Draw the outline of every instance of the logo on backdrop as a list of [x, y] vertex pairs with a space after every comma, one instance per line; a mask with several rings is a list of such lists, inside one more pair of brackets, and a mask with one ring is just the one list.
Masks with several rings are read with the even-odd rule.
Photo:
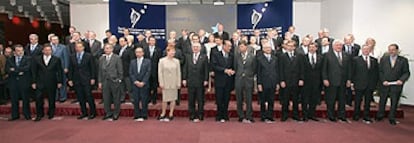
[[131, 8], [130, 16], [131, 28], [134, 28], [137, 23], [141, 18], [142, 15], [145, 14], [145, 10], [147, 9], [147, 5], [144, 5], [144, 8], [142, 9], [138, 12], [133, 8]]
[[267, 7], [268, 7], [268, 3], [266, 3], [265, 2], [264, 7], [261, 8], [261, 13], [256, 11], [256, 9], [254, 9], [252, 10], [251, 19], [252, 29], [255, 29], [257, 25], [261, 20], [264, 12], [265, 12]]

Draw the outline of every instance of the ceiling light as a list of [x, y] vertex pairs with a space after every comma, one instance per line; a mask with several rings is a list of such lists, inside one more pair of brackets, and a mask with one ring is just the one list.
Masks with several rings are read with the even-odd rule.
[[224, 3], [225, 5], [224, 0], [217, 0], [213, 2], [213, 5], [224, 5]]
[[37, 0], [31, 0], [31, 3], [33, 6], [37, 5]]
[[18, 12], [21, 12], [19, 13], [23, 12], [23, 6], [19, 5], [18, 7], [17, 5]]
[[15, 6], [16, 4], [16, 0], [10, 0], [10, 4], [11, 6]]

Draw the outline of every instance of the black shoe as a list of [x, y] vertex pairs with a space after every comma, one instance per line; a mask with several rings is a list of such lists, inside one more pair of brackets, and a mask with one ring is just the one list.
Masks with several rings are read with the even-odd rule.
[[238, 121], [239, 122], [243, 122], [243, 118], [239, 118]]
[[300, 118], [294, 117], [292, 119], [295, 121], [299, 122], [304, 121]]
[[371, 124], [372, 122], [372, 120], [368, 118], [364, 118], [363, 121], [363, 122], [367, 124]]
[[272, 122], [274, 122], [276, 121], [272, 118], [271, 118], [266, 119]]
[[162, 120], [166, 118], [165, 116], [161, 116], [161, 115], [157, 117], [157, 120]]
[[50, 120], [54, 118], [54, 116], [49, 116], [48, 119]]
[[354, 122], [355, 121], [359, 121], [359, 117], [353, 117]]
[[304, 122], [308, 122], [310, 120], [306, 117], [304, 118], [303, 119]]
[[253, 119], [247, 119], [252, 123], [254, 123], [256, 121]]
[[199, 116], [198, 120], [199, 119], [201, 121], [205, 120], [204, 119], [204, 116]]
[[338, 119], [342, 122], [344, 122], [348, 123], [349, 121], [345, 118], [340, 118]]
[[75, 104], [79, 102], [78, 100], [75, 100], [71, 101], [71, 104]]
[[262, 122], [264, 122], [268, 119], [264, 118], [261, 118], [260, 121]]
[[37, 117], [33, 120], [36, 122], [41, 121], [42, 117], [38, 117], [40, 116]]
[[338, 121], [334, 118], [329, 118], [329, 121], [333, 122], [337, 122]]
[[176, 106], [179, 106], [180, 105], [180, 101], [176, 100], [178, 101], [175, 101]]
[[112, 118], [112, 116], [106, 116], [101, 120], [106, 120]]
[[76, 118], [79, 120], [83, 119], [89, 116], [86, 114], [84, 114]]
[[382, 121], [383, 119], [383, 117], [377, 117], [375, 120], [378, 122]]
[[135, 120], [136, 120], [140, 118], [139, 116], [136, 116], [132, 119]]
[[119, 116], [113, 116], [113, 120], [115, 121], [119, 119]]
[[168, 118], [171, 122], [174, 118], [174, 116], [169, 116]]
[[282, 117], [281, 120], [283, 122], [287, 121], [288, 118], [286, 117]]
[[66, 98], [65, 100], [59, 100], [60, 103], [62, 103], [66, 102]]
[[149, 117], [146, 116], [142, 117], [144, 120], [148, 120], [148, 118]]
[[31, 117], [30, 116], [26, 116], [25, 119], [26, 120], [31, 120]]
[[389, 120], [389, 123], [394, 126], [397, 124], [395, 120]]
[[97, 116], [95, 114], [91, 114], [88, 118], [88, 120], [91, 120], [95, 118]]
[[309, 119], [314, 121], [319, 122], [319, 119], [318, 119], [314, 117], [310, 117]]
[[19, 117], [15, 117], [8, 119], [8, 121], [14, 121], [19, 119]]

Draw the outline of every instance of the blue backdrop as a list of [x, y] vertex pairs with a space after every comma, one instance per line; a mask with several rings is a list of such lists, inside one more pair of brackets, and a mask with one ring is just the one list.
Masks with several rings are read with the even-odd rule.
[[123, 36], [123, 29], [126, 28], [130, 29], [131, 34], [136, 35], [143, 32], [145, 30], [151, 30], [154, 36], [157, 40], [158, 46], [164, 47], [165, 43], [166, 15], [166, 6], [156, 5], [141, 4], [137, 3], [127, 2], [123, 0], [110, 0], [109, 3], [109, 10], [110, 28], [111, 32], [115, 34], [118, 37]]
[[[288, 27], [292, 25], [293, 9], [292, 11], [293, 4], [292, 0], [273, 0], [272, 2], [253, 4], [245, 4], [237, 6], [237, 29], [241, 29], [244, 34], [251, 35], [252, 29], [259, 29], [263, 32], [269, 28], [278, 28], [279, 32], [283, 32], [287, 31]], [[256, 11], [256, 20], [261, 14], [261, 19], [255, 22], [257, 23], [255, 27], [252, 23], [252, 17], [253, 11]]]

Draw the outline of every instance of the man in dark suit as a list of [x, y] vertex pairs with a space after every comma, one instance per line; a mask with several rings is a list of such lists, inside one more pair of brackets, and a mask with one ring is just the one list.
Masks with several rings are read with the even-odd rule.
[[[96, 116], [96, 110], [95, 105], [94, 98], [92, 94], [92, 87], [95, 83], [96, 75], [96, 66], [94, 57], [89, 53], [84, 52], [84, 47], [82, 42], [77, 42], [75, 49], [76, 53], [70, 56], [68, 79], [69, 86], [74, 87], [76, 95], [77, 95], [77, 99], [81, 108], [81, 115], [77, 119], [85, 119], [83, 118], [94, 119]], [[86, 103], [87, 101], [90, 108], [89, 115], [86, 107]]]
[[28, 43], [24, 49], [24, 53], [26, 56], [37, 57], [35, 56], [40, 56], [42, 53], [42, 47], [38, 42], [38, 35], [36, 34], [30, 34], [29, 38], [30, 42], [29, 45]]
[[[204, 87], [208, 85], [208, 76], [209, 72], [208, 65], [208, 59], [206, 55], [201, 53], [201, 43], [193, 43], [192, 46], [192, 54], [188, 54], [185, 56], [187, 61], [184, 65], [182, 77], [182, 81], [184, 86], [188, 86], [189, 104], [188, 106], [190, 115], [190, 121], [196, 122], [204, 120]], [[197, 109], [196, 111], [195, 104], [197, 102]]]
[[154, 37], [150, 37], [149, 40], [148, 46], [146, 47], [144, 47], [144, 58], [152, 60], [151, 61], [151, 75], [149, 81], [149, 95], [150, 93], [149, 102], [153, 101], [151, 102], [155, 105], [157, 98], [158, 78], [158, 65], [159, 61], [162, 56], [162, 53], [160, 48], [156, 46], [156, 41]]
[[109, 29], [105, 31], [105, 35], [107, 36], [103, 39], [103, 44], [107, 44], [109, 41], [109, 39], [112, 35], [112, 33]]
[[320, 55], [323, 55], [323, 57], [326, 53], [333, 52], [332, 44], [330, 42], [328, 38], [322, 38], [320, 46], [318, 43], [319, 48], [318, 46], [318, 51], [316, 52]]
[[62, 75], [63, 73], [60, 58], [52, 55], [52, 46], [48, 44], [44, 45], [42, 50], [43, 54], [42, 56], [35, 57], [32, 66], [32, 73], [33, 77], [32, 84], [32, 88], [36, 90], [36, 110], [37, 116], [34, 121], [40, 121], [44, 115], [44, 100], [43, 95], [47, 95], [48, 99], [49, 108], [48, 113], [49, 119], [53, 119], [55, 113], [56, 89], [60, 89], [62, 86], [62, 79], [63, 81]]
[[289, 100], [292, 99], [293, 115], [293, 120], [298, 121], [302, 121], [299, 116], [298, 108], [299, 100], [299, 92], [300, 88], [304, 85], [304, 56], [300, 54], [295, 54], [294, 49], [295, 51], [295, 43], [293, 40], [289, 40], [286, 45], [287, 47], [287, 51], [285, 54], [281, 54], [279, 62], [280, 68], [280, 86], [283, 90], [281, 97], [282, 109], [282, 116], [281, 121], [285, 121], [288, 119], [289, 109]]
[[[310, 38], [306, 37], [304, 37], [302, 41], [302, 42], [298, 48], [296, 48], [295, 52], [299, 54], [306, 55], [307, 55], [309, 50], [307, 49], [309, 49], [309, 45], [311, 42]], [[316, 43], [315, 45], [317, 46]]]
[[230, 98], [230, 94], [234, 87], [234, 76], [235, 72], [233, 67], [233, 63], [234, 59], [233, 53], [230, 52], [232, 47], [231, 42], [227, 40], [224, 45], [220, 51], [216, 51], [211, 53], [211, 65], [215, 75], [214, 80], [215, 91], [217, 107], [216, 121], [225, 122], [229, 120], [228, 113], [228, 107]]
[[[133, 59], [130, 64], [129, 68], [129, 72], [130, 80], [132, 84], [132, 95], [134, 99], [133, 101], [134, 105], [134, 120], [137, 121], [143, 121], [148, 119], [148, 98], [149, 80], [151, 73], [151, 61], [148, 59], [144, 59], [144, 49], [141, 47], [139, 47], [135, 49], [135, 53], [136, 59]], [[141, 103], [141, 108], [140, 106]]]
[[[265, 43], [262, 48], [263, 52], [262, 54], [257, 55], [257, 82], [258, 90], [260, 97], [260, 103], [261, 121], [264, 122], [270, 122], [268, 123], [274, 122], [274, 118], [273, 117], [275, 92], [279, 89], [279, 62], [278, 58], [274, 55], [272, 54], [272, 50], [270, 44], [266, 43]], [[267, 107], [266, 105], [267, 102]]]
[[315, 121], [320, 121], [315, 116], [316, 107], [319, 103], [321, 99], [322, 81], [321, 75], [322, 63], [322, 56], [317, 54], [317, 47], [316, 43], [310, 43], [308, 46], [308, 53], [305, 57], [304, 64], [304, 83], [302, 101], [302, 105], [303, 119], [306, 123], [309, 119]]
[[[254, 82], [254, 77], [256, 74], [256, 67], [257, 63], [256, 58], [253, 54], [253, 53], [247, 51], [247, 45], [245, 42], [241, 42], [239, 46], [240, 55], [235, 56], [234, 70], [235, 68], [236, 73], [235, 80], [235, 84], [237, 104], [237, 111], [239, 118], [239, 122], [249, 123], [253, 123], [254, 122], [252, 114], [253, 114], [252, 105], [252, 101]], [[243, 101], [245, 101], [246, 109], [246, 114], [244, 114], [243, 107]]]
[[76, 33], [76, 27], [72, 26], [70, 26], [69, 29], [69, 35], [65, 37], [64, 42], [64, 44], [68, 45], [69, 44], [73, 42], [72, 39], [72, 35], [75, 31]]
[[5, 70], [8, 75], [8, 85], [11, 97], [12, 111], [11, 117], [8, 121], [13, 121], [19, 119], [19, 98], [21, 98], [23, 102], [23, 113], [26, 120], [31, 120], [30, 103], [30, 95], [29, 95], [31, 76], [31, 71], [30, 67], [31, 63], [31, 58], [28, 56], [24, 56], [24, 50], [22, 45], [14, 45], [15, 52], [15, 56], [11, 57], [12, 58], [7, 59]]
[[346, 118], [345, 111], [345, 97], [344, 93], [346, 88], [351, 86], [351, 72], [350, 74], [351, 68], [351, 58], [346, 54], [342, 52], [343, 41], [337, 40], [333, 42], [334, 52], [329, 52], [325, 55], [323, 63], [322, 74], [323, 83], [326, 88], [326, 94], [325, 98], [327, 106], [328, 115], [328, 119], [333, 122], [336, 122], [337, 120], [335, 116], [335, 105], [337, 99], [338, 101], [338, 111], [337, 115], [340, 121], [345, 122], [349, 122]]
[[[353, 38], [351, 34], [348, 34], [348, 35], [344, 37], [344, 42], [343, 49], [342, 51], [352, 58], [357, 57], [359, 54], [360, 49], [360, 45], [354, 43]], [[346, 91], [346, 103], [348, 106], [352, 106], [353, 95], [352, 92], [351, 88], [347, 88]]]
[[67, 44], [67, 48], [69, 49], [67, 49], [69, 53], [69, 55], [71, 55], [77, 52], [75, 50], [76, 46], [76, 42], [84, 42], [85, 52], [86, 52], [90, 53], [91, 51], [87, 40], [85, 41], [82, 40], [80, 36], [81, 36], [81, 33], [79, 32], [74, 32], [72, 35], [72, 40], [70, 40], [74, 42], [72, 42]]
[[356, 93], [355, 98], [354, 112], [353, 119], [354, 121], [358, 121], [360, 116], [361, 106], [362, 99], [364, 99], [364, 104], [363, 121], [369, 125], [372, 121], [370, 117], [370, 103], [372, 96], [373, 92], [377, 86], [379, 74], [378, 71], [378, 62], [376, 58], [370, 56], [370, 46], [364, 45], [362, 49], [362, 55], [360, 56], [353, 57], [352, 68], [352, 82]]
[[[105, 115], [103, 120], [118, 120], [120, 112], [120, 106], [121, 86], [123, 75], [123, 71], [122, 62], [121, 58], [117, 55], [113, 53], [113, 46], [107, 43], [104, 47], [105, 54], [99, 59], [98, 80], [99, 81], [98, 88], [103, 90], [102, 91], [104, 101], [104, 105]], [[112, 103], [114, 104], [114, 110], [111, 109]]]
[[217, 37], [222, 37], [224, 41], [225, 40], [230, 40], [229, 32], [228, 34], [225, 30], [224, 32], [224, 27], [220, 22], [217, 26], [218, 30], [215, 34], [214, 32], [214, 36]]
[[290, 32], [291, 40], [295, 41], [296, 46], [297, 45], [301, 45], [299, 44], [300, 40], [299, 42], [300, 39], [299, 37], [295, 32], [295, 26], [290, 26], [288, 29], [289, 34]]
[[391, 108], [388, 117], [391, 125], [395, 125], [398, 123], [395, 119], [395, 115], [400, 97], [404, 86], [405, 82], [409, 79], [410, 75], [408, 59], [404, 57], [398, 55], [399, 51], [399, 46], [396, 44], [392, 44], [388, 46], [388, 51], [389, 55], [382, 57], [380, 62], [379, 69], [379, 77], [381, 84], [381, 94], [379, 108], [376, 120], [380, 121], [384, 118], [384, 114], [386, 103], [389, 96], [391, 100]]
[[206, 33], [204, 29], [199, 29], [198, 35], [200, 40], [199, 40], [201, 45], [205, 45], [203, 44], [208, 43], [208, 36], [207, 38]]
[[[119, 37], [119, 45], [122, 47], [118, 50], [116, 50], [113, 52], [121, 57], [123, 70], [123, 77], [121, 87], [121, 98], [120, 96], [121, 103], [125, 103], [125, 98], [126, 94], [130, 95], [131, 93], [131, 82], [129, 76], [129, 67], [131, 60], [135, 59], [135, 55], [133, 49], [135, 47], [132, 47], [128, 46], [125, 37], [121, 37], [120, 39]], [[130, 98], [131, 101], [133, 101], [133, 98]]]
[[184, 52], [183, 50], [186, 46], [187, 48], [189, 44], [190, 46], [191, 41], [190, 37], [188, 35], [188, 30], [186, 29], [182, 29], [181, 31], [181, 35], [182, 35], [178, 40], [177, 46], [179, 47], [177, 48]]

